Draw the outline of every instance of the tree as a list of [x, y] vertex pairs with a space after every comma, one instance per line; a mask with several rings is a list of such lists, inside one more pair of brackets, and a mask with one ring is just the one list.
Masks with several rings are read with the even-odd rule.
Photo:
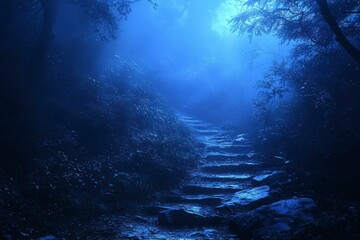
[[[290, 42], [293, 47], [291, 55], [285, 60], [284, 64], [275, 64], [260, 84], [259, 97], [256, 103], [259, 110], [268, 113], [269, 106], [277, 109], [269, 128], [270, 130], [262, 142], [262, 149], [273, 154], [281, 152], [291, 159], [290, 169], [301, 176], [305, 170], [313, 173], [314, 182], [324, 184], [310, 187], [317, 191], [326, 186], [333, 192], [360, 196], [359, 190], [351, 187], [352, 183], [359, 180], [359, 155], [357, 150], [360, 145], [360, 131], [358, 127], [360, 116], [359, 96], [360, 82], [359, 54], [360, 38], [360, 14], [352, 14], [360, 10], [360, 1], [356, 0], [245, 0], [242, 12], [233, 18], [232, 22], [234, 31], [251, 35], [274, 34], [284, 42]], [[277, 86], [283, 84], [290, 89], [287, 97], [280, 99], [276, 106], [272, 106], [273, 99], [277, 97]]]
[[344, 34], [341, 29], [334, 16], [333, 16], [328, 4], [327, 0], [317, 0], [318, 6], [319, 4], [320, 11], [325, 20], [329, 26], [331, 30], [336, 37], [336, 39], [339, 43], [350, 56], [356, 61], [360, 64], [360, 50], [352, 44]]
[[[61, 43], [57, 46], [52, 46], [55, 39], [54, 28], [56, 20], [67, 14], [66, 12], [60, 12], [62, 4], [71, 4], [79, 13], [83, 13], [84, 25], [104, 30], [99, 33], [96, 32], [96, 36], [102, 35], [108, 38], [115, 38], [119, 21], [127, 16], [131, 11], [132, 4], [140, 0], [118, 0], [114, 1], [102, 0], [67, 0], [63, 1], [57, 0], [1, 0], [0, 5], [0, 71], [2, 79], [0, 89], [2, 116], [0, 120], [1, 124], [5, 127], [0, 130], [0, 149], [4, 156], [0, 161], [0, 169], [5, 169], [11, 176], [19, 176], [25, 183], [28, 174], [35, 166], [33, 159], [38, 153], [37, 147], [43, 136], [42, 130], [37, 127], [46, 122], [55, 122], [50, 116], [53, 112], [60, 111], [55, 105], [59, 102], [55, 100], [64, 101], [63, 97], [69, 95], [68, 89], [80, 91], [77, 85], [83, 80], [78, 74], [65, 66], [64, 55], [73, 50]], [[67, 82], [77, 79], [69, 87]], [[86, 86], [88, 91], [82, 91], [89, 95], [90, 87]], [[80, 37], [75, 41], [82, 41], [85, 39]], [[45, 70], [51, 77], [44, 76]], [[48, 60], [50, 55], [50, 49], [51, 53], [51, 64]]]
[[316, 50], [321, 49], [326, 51], [335, 46], [334, 41], [335, 39], [340, 45], [356, 62], [360, 64], [360, 53], [359, 48], [350, 41], [352, 38], [355, 43], [359, 38], [359, 22], [360, 18], [359, 15], [349, 14], [349, 12], [357, 12], [360, 8], [360, 1], [345, 1], [311, 0], [246, 0], [240, 13], [231, 20], [233, 31], [241, 33], [247, 33], [251, 36], [256, 35], [275, 33], [282, 41], [294, 41], [297, 45], [306, 44], [312, 47], [316, 47]]
[[36, 44], [34, 48], [29, 69], [30, 73], [29, 75], [31, 80], [30, 84], [36, 84], [36, 82], [40, 80], [43, 67], [46, 60], [46, 56], [48, 49], [52, 42], [54, 38], [53, 31], [53, 27], [55, 23], [56, 17], [56, 11], [58, 0], [40, 0], [41, 5], [43, 14], [42, 21], [42, 28]]
[[[141, 0], [118, 0], [114, 1], [98, 0], [68, 0], [68, 2], [80, 6], [81, 8], [88, 16], [93, 23], [97, 25], [105, 25], [108, 33], [112, 38], [116, 38], [115, 34], [118, 27], [118, 18], [125, 18], [131, 11], [131, 5]], [[30, 72], [31, 84], [35, 84], [41, 81], [41, 76], [45, 63], [48, 50], [54, 39], [53, 29], [57, 15], [57, 7], [60, 3], [59, 0], [38, 0], [40, 3], [42, 14], [42, 28], [33, 52], [32, 59], [31, 57]], [[155, 7], [157, 5], [150, 0], [146, 0], [154, 4]]]

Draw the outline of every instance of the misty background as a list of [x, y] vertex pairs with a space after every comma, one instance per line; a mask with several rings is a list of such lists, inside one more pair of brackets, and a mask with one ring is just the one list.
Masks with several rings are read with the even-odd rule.
[[206, 3], [199, 1], [157, 1], [156, 7], [145, 1], [134, 4], [132, 12], [120, 26], [120, 32], [117, 39], [106, 44], [99, 53], [97, 65], [98, 69], [111, 69], [115, 71], [128, 67], [136, 71], [139, 76], [148, 77], [152, 83], [161, 93], [175, 110], [190, 114], [221, 124], [229, 124], [244, 128], [250, 121], [254, 121], [255, 114], [254, 103], [257, 92], [257, 83], [275, 61], [280, 62], [287, 56], [289, 49], [289, 43], [282, 44], [275, 36], [255, 36], [251, 39], [247, 36], [232, 31], [230, 20], [241, 11], [243, 2], [229, 0], [227, 1], [214, 1]]

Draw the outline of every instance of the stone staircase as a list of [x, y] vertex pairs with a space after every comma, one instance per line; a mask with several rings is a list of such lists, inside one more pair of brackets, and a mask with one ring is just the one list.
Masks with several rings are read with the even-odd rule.
[[224, 131], [207, 123], [187, 116], [179, 115], [180, 120], [190, 128], [197, 140], [203, 144], [202, 158], [199, 167], [193, 171], [191, 179], [178, 190], [173, 192], [164, 198], [163, 202], [153, 207], [157, 209], [159, 225], [167, 227], [174, 228], [219, 227], [224, 227], [232, 214], [236, 213], [244, 209], [252, 208], [269, 202], [271, 191], [270, 187], [265, 184], [266, 179], [279, 173], [274, 169], [267, 169], [266, 165], [258, 160], [256, 153], [251, 149], [251, 142], [247, 139], [246, 134], [238, 134], [228, 131]]
[[[251, 143], [245, 134], [236, 134], [232, 132], [222, 130], [207, 123], [188, 117], [179, 115], [179, 118], [188, 126], [202, 146], [201, 160], [199, 158], [199, 166], [193, 170], [188, 180], [178, 189], [162, 197], [162, 202], [148, 203], [141, 205], [136, 205], [136, 209], [124, 215], [104, 216], [91, 225], [91, 231], [94, 231], [94, 237], [89, 237], [87, 233], [87, 239], [142, 240], [214, 240], [259, 239], [288, 239], [294, 231], [289, 230], [309, 223], [313, 224], [317, 211], [315, 202], [307, 198], [297, 198], [287, 193], [286, 186], [292, 178], [278, 169], [288, 162], [280, 156], [275, 156], [275, 160], [283, 162], [277, 163], [273, 159], [271, 164], [259, 161], [259, 157], [253, 150]], [[51, 236], [40, 239], [57, 239]]]

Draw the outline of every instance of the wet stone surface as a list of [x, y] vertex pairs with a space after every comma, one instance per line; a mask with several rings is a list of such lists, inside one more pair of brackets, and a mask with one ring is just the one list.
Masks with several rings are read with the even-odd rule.
[[259, 201], [269, 197], [269, 193], [270, 187], [266, 185], [249, 189], [246, 189], [242, 191], [237, 192], [229, 199], [225, 199], [222, 204], [222, 205], [227, 206], [245, 206]]

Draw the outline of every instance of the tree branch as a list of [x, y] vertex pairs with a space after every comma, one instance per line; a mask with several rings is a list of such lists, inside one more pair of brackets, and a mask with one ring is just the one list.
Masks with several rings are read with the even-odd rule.
[[332, 14], [328, 4], [327, 0], [316, 0], [320, 9], [321, 13], [331, 30], [334, 34], [336, 36], [336, 40], [351, 57], [359, 64], [360, 64], [360, 50], [349, 41], [342, 31], [335, 18]]

